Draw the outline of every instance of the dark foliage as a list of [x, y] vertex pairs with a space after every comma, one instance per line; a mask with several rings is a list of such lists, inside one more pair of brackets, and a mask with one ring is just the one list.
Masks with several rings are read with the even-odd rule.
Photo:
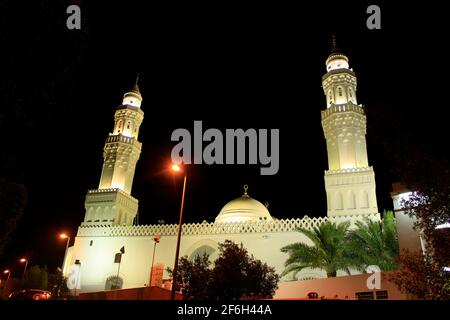
[[[223, 243], [219, 244], [219, 256], [214, 262], [213, 269], [209, 268], [211, 263], [208, 259], [208, 255], [196, 256], [192, 262], [186, 257], [180, 258], [176, 282], [180, 284], [181, 290], [185, 299], [207, 300], [238, 300], [244, 298], [272, 298], [275, 292], [280, 277], [275, 272], [273, 268], [249, 255], [247, 251], [242, 245], [238, 245], [228, 239]], [[170, 269], [167, 270], [171, 273]]]

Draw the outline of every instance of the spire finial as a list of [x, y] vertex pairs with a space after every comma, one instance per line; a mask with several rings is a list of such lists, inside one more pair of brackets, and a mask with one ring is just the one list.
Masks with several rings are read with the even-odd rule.
[[336, 37], [334, 33], [332, 36], [332, 47], [333, 49], [337, 48], [337, 46]]
[[138, 85], [139, 80], [140, 76], [140, 72], [138, 72], [136, 78], [135, 84]]
[[248, 186], [246, 183], [243, 187], [244, 191], [244, 195], [248, 195], [247, 190], [248, 190]]
[[140, 94], [140, 93], [139, 84], [138, 86], [139, 79], [141, 75], [140, 71], [139, 73], [138, 71], [136, 78], [135, 83], [132, 90], [133, 91]]

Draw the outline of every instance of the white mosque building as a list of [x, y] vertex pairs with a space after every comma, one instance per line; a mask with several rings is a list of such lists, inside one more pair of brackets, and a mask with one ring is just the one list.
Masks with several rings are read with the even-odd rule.
[[[214, 222], [183, 224], [180, 255], [191, 257], [207, 252], [213, 260], [217, 253], [218, 243], [228, 240], [243, 244], [246, 249], [257, 258], [271, 266], [279, 273], [283, 272], [287, 254], [280, 251], [282, 247], [297, 242], [311, 243], [306, 237], [297, 231], [297, 227], [312, 228], [328, 220], [337, 222], [348, 221], [354, 222], [365, 218], [380, 219], [376, 198], [374, 169], [369, 166], [366, 147], [366, 118], [363, 106], [357, 103], [357, 79], [349, 64], [349, 59], [338, 50], [334, 41], [333, 49], [326, 62], [326, 74], [321, 78], [327, 107], [322, 112], [322, 124], [327, 144], [328, 168], [324, 174], [327, 198], [327, 217], [311, 218], [306, 216], [290, 219], [274, 219], [266, 206], [251, 197], [251, 189], [244, 188], [242, 196], [228, 202], [218, 214]], [[88, 190], [85, 202], [86, 211], [84, 220], [79, 227], [74, 245], [67, 251], [63, 272], [67, 277], [75, 265], [80, 271], [78, 292], [87, 292], [107, 290], [116, 285], [121, 288], [130, 288], [170, 284], [165, 267], [173, 267], [175, 256], [178, 224], [133, 225], [138, 208], [138, 200], [131, 196], [131, 192], [136, 163], [140, 156], [141, 144], [138, 140], [139, 129], [145, 113], [141, 110], [142, 97], [137, 84], [125, 94], [121, 105], [116, 109], [114, 130], [107, 137], [104, 149], [104, 163], [98, 189]], [[306, 269], [297, 275], [298, 279], [311, 279], [327, 277], [323, 270]], [[123, 246], [125, 251], [120, 264], [115, 263], [115, 256]], [[286, 275], [281, 281], [292, 281], [292, 275]], [[160, 241], [155, 246], [154, 235], [160, 235]], [[150, 277], [152, 266], [154, 271], [151, 282]]]

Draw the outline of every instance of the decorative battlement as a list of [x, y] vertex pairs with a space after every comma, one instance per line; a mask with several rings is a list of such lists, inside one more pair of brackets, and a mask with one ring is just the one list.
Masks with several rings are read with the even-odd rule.
[[[318, 217], [310, 218], [306, 215], [301, 219], [285, 219], [270, 221], [258, 221], [219, 223], [207, 223], [209, 222], [197, 223], [183, 224], [182, 235], [201, 235], [224, 234], [253, 233], [271, 233], [295, 231], [299, 228], [305, 228], [310, 230], [327, 221], [338, 223], [349, 221], [353, 224], [364, 216], [372, 220], [379, 220], [379, 214], [358, 215], [327, 217]], [[91, 237], [96, 236], [103, 237], [138, 236], [153, 236], [156, 234], [163, 236], [176, 236], [178, 224], [165, 224], [163, 225], [118, 226], [104, 225], [83, 225], [79, 227], [77, 237]]]
[[106, 143], [121, 142], [133, 145], [135, 145], [140, 149], [142, 144], [134, 138], [132, 137], [128, 137], [121, 134], [109, 134], [109, 135], [106, 140]]
[[356, 105], [352, 103], [348, 103], [346, 104], [337, 105], [335, 104], [331, 104], [331, 106], [325, 110], [321, 111], [321, 116], [322, 120], [335, 113], [346, 112], [355, 112], [364, 115], [364, 112], [363, 105]]
[[122, 190], [118, 188], [107, 188], [103, 189], [91, 189], [87, 191], [87, 194], [102, 194], [111, 193], [115, 193], [117, 192], [133, 201], [137, 202], [137, 199], [128, 194]]
[[373, 167], [369, 166], [371, 167], [366, 167], [352, 168], [336, 170], [325, 170], [325, 175], [331, 175], [347, 173], [362, 173], [371, 172], [373, 171]]

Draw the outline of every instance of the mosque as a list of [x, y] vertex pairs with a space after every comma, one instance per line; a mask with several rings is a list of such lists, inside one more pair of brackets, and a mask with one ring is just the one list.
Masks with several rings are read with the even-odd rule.
[[[322, 85], [326, 99], [326, 106], [321, 113], [322, 125], [327, 144], [328, 168], [324, 175], [327, 198], [327, 216], [317, 218], [301, 217], [290, 219], [277, 219], [272, 217], [267, 207], [252, 197], [251, 189], [245, 186], [240, 197], [230, 201], [222, 208], [213, 222], [183, 224], [180, 255], [192, 258], [199, 254], [208, 253], [213, 260], [217, 255], [218, 244], [228, 239], [242, 244], [252, 255], [275, 268], [277, 273], [283, 272], [287, 254], [280, 251], [282, 247], [297, 242], [310, 243], [308, 239], [296, 230], [299, 226], [311, 229], [328, 220], [336, 222], [349, 221], [353, 223], [364, 218], [380, 219], [377, 205], [374, 169], [369, 166], [366, 145], [366, 118], [363, 106], [357, 103], [357, 77], [349, 65], [349, 60], [337, 47], [333, 40], [333, 48], [326, 61], [326, 72], [322, 78]], [[133, 89], [125, 93], [122, 104], [117, 108], [114, 118], [115, 125], [105, 142], [103, 167], [98, 188], [87, 192], [85, 203], [85, 217], [78, 230], [74, 245], [67, 250], [62, 273], [70, 277], [72, 268], [77, 267], [79, 271], [76, 281], [78, 292], [89, 292], [107, 290], [114, 288], [132, 288], [148, 286], [170, 287], [170, 279], [165, 269], [174, 265], [178, 224], [134, 225], [139, 201], [131, 195], [135, 167], [140, 155], [142, 143], [138, 141], [139, 128], [145, 115], [141, 108], [142, 98], [137, 82]], [[306, 269], [297, 275], [297, 280], [326, 278], [325, 270]], [[292, 281], [292, 275], [287, 274], [281, 281]], [[125, 253], [117, 261], [117, 253], [122, 249]]]

